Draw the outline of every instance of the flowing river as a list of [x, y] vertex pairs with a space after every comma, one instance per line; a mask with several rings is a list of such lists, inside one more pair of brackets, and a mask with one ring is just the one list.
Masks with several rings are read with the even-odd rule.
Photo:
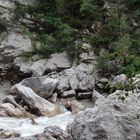
[[[65, 130], [68, 124], [72, 122], [75, 116], [75, 115], [68, 111], [65, 112], [65, 113], [57, 115], [53, 117], [47, 118], [49, 117], [39, 117], [34, 119], [35, 123], [36, 124], [33, 124], [32, 119], [28, 118], [22, 119], [10, 117], [0, 117], [0, 129], [5, 130], [11, 130], [16, 132], [22, 135], [21, 136], [21, 137], [30, 136], [43, 133], [45, 128], [48, 126], [50, 126], [54, 125], [58, 126], [64, 130]], [[7, 91], [10, 87], [11, 86], [7, 83], [2, 86], [0, 84], [0, 100], [1, 100], [7, 95], [8, 95]], [[93, 103], [87, 100], [83, 100], [85, 101], [80, 101], [82, 105], [84, 105], [86, 107], [93, 107]]]

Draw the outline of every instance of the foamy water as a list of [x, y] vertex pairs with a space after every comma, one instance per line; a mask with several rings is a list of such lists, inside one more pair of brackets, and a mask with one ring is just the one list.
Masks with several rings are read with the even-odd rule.
[[[0, 129], [7, 130], [11, 130], [16, 132], [22, 135], [20, 136], [23, 137], [30, 136], [43, 133], [45, 128], [49, 126], [53, 126], [54, 125], [58, 126], [64, 130], [66, 129], [67, 125], [73, 121], [74, 119], [74, 115], [70, 112], [68, 111], [63, 114], [60, 114], [50, 118], [46, 117], [39, 117], [35, 119], [34, 119], [36, 123], [37, 124], [33, 124], [31, 119], [30, 118], [22, 119], [15, 118], [9, 117], [0, 117]], [[10, 86], [6, 84], [7, 85], [1, 86], [0, 84], [0, 99], [2, 100], [7, 94], [6, 95], [6, 90], [10, 89]], [[87, 107], [90, 108], [94, 106], [92, 102], [88, 100], [79, 101], [83, 104], [81, 105], [84, 105], [87, 109]]]
[[37, 124], [32, 124], [32, 120], [28, 118], [26, 119], [21, 119], [6, 117], [0, 117], [0, 129], [8, 130], [12, 130], [16, 132], [21, 134], [21, 137], [30, 136], [43, 133], [45, 128], [49, 126], [53, 126], [54, 125], [58, 126], [64, 130], [66, 129], [67, 125], [73, 121], [74, 117], [75, 116], [70, 113], [72, 112], [66, 112], [66, 113], [58, 115], [54, 117], [49, 118], [47, 117], [41, 117], [34, 119], [36, 123]]

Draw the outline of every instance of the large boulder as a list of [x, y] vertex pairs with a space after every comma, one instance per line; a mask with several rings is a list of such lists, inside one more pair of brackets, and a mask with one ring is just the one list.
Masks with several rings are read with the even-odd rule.
[[47, 59], [41, 59], [36, 61], [28, 60], [22, 57], [16, 57], [14, 60], [14, 61], [13, 65], [17, 67], [21, 73], [22, 72], [24, 74], [28, 74], [29, 72], [32, 76], [37, 77], [37, 76], [39, 77], [43, 75], [46, 69], [45, 68], [45, 64], [47, 63]]
[[30, 87], [35, 93], [44, 98], [46, 98], [51, 97], [55, 89], [58, 84], [58, 80], [57, 79], [47, 78], [45, 76], [43, 77], [34, 77], [25, 79], [20, 83], [23, 85], [27, 87]]
[[66, 104], [65, 102], [65, 107], [71, 111], [71, 112], [76, 114], [77, 113], [85, 109], [85, 108], [81, 103], [76, 100], [70, 100], [72, 101], [68, 100]]
[[[22, 79], [31, 76], [31, 74], [27, 71], [26, 74], [28, 75], [23, 75], [19, 70], [19, 68], [15, 65], [13, 63], [15, 58], [20, 55], [24, 52], [31, 52], [32, 50], [32, 46], [30, 38], [28, 36], [24, 35], [21, 33], [12, 29], [12, 30], [7, 32], [7, 34], [3, 40], [2, 41], [0, 45], [0, 59], [1, 67], [0, 71], [1, 79], [4, 80], [9, 80], [13, 83], [16, 83], [20, 81]], [[28, 68], [28, 64], [27, 66], [26, 63], [23, 63], [22, 66], [22, 70], [23, 68], [25, 72], [25, 66], [27, 70]], [[23, 67], [24, 64], [24, 69]], [[28, 63], [30, 63], [29, 61]]]
[[64, 53], [58, 53], [52, 54], [48, 60], [48, 61], [46, 65], [46, 71], [49, 72], [47, 71], [52, 71], [66, 69], [71, 67], [71, 63], [66, 52], [62, 52]]
[[23, 73], [23, 74], [32, 73], [31, 69], [30, 68], [32, 65], [32, 61], [28, 60], [24, 59], [26, 58], [20, 57], [16, 57], [14, 60], [13, 65], [19, 69], [19, 71]]
[[74, 121], [68, 128], [69, 132], [72, 136], [74, 140], [98, 140], [96, 139], [103, 140], [136, 140], [140, 139], [140, 123], [139, 119], [140, 113], [139, 114], [140, 106], [140, 102], [139, 97], [140, 99], [140, 93], [131, 93], [123, 102], [117, 99], [118, 96], [114, 93], [115, 95], [103, 100], [97, 100], [95, 103], [95, 107], [90, 109], [88, 109], [78, 114]]
[[21, 57], [17, 57], [14, 61], [14, 65], [18, 67], [20, 71], [21, 72], [25, 74], [28, 73], [32, 73], [33, 76], [42, 76], [43, 74], [58, 70], [58, 71], [61, 70], [66, 69], [71, 67], [71, 63], [66, 52], [62, 52], [64, 53], [56, 53], [51, 55], [49, 59], [40, 59], [35, 61], [31, 60], [28, 60]]
[[28, 36], [24, 35], [21, 34], [21, 33], [14, 31], [10, 31], [7, 36], [1, 43], [0, 47], [1, 53], [3, 56], [4, 57], [16, 57], [22, 53], [23, 52], [31, 52], [32, 50], [32, 45], [31, 41]]
[[95, 85], [96, 72], [95, 71], [95, 65], [91, 64], [82, 63], [80, 64], [76, 67], [76, 74], [79, 81], [79, 88], [80, 90], [89, 91], [91, 90], [92, 91]]
[[59, 82], [57, 88], [56, 88], [59, 92], [64, 93], [62, 92], [70, 90], [83, 91], [93, 91], [94, 85], [95, 87], [95, 83], [96, 75], [95, 66], [91, 64], [82, 63], [78, 65], [62, 71], [63, 72], [49, 74], [48, 77], [55, 78], [53, 79], [58, 79]]
[[50, 102], [39, 96], [30, 88], [25, 86], [20, 83], [18, 84], [17, 84], [12, 87], [12, 90], [15, 94], [16, 92], [17, 97], [19, 100], [18, 99], [18, 104], [21, 104], [23, 106], [27, 106], [29, 112], [38, 116], [55, 116], [57, 114], [64, 113], [65, 111], [65, 107], [64, 109], [60, 107], [55, 105]]

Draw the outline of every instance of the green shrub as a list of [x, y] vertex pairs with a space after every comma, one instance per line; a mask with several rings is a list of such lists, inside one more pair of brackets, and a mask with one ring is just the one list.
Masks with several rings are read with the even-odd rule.
[[[67, 51], [69, 55], [73, 58], [77, 57], [81, 51], [81, 44], [75, 45], [75, 42], [85, 42], [89, 43], [94, 47], [93, 50], [95, 50], [99, 57], [97, 64], [98, 68], [104, 73], [108, 72], [112, 73], [112, 68], [110, 68], [109, 63], [114, 61], [118, 62], [120, 66], [115, 69], [116, 73], [121, 72], [131, 76], [139, 72], [140, 42], [139, 24], [140, 14], [140, 0], [133, 0], [123, 1], [119, 0], [115, 1], [114, 0], [108, 1], [109, 6], [110, 7], [106, 8], [103, 0], [56, 0], [52, 1], [50, 0], [46, 0], [38, 1], [32, 5], [22, 5], [16, 0], [15, 19], [19, 20], [21, 24], [23, 19], [28, 19], [32, 21], [32, 25], [30, 26], [22, 24], [28, 27], [30, 32], [37, 34], [37, 36], [33, 39], [40, 43], [40, 45], [35, 45], [34, 53], [41, 53], [46, 57], [50, 54], [56, 52]], [[109, 53], [104, 56], [99, 56], [102, 48], [105, 48]]]

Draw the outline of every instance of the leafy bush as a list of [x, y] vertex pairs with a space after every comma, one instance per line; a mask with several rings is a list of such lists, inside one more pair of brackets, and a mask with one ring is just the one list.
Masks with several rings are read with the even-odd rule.
[[[86, 42], [91, 44], [94, 48], [98, 54], [99, 58], [97, 64], [98, 68], [104, 73], [112, 73], [112, 68], [108, 68], [111, 62], [115, 62], [114, 66], [118, 64], [121, 66], [114, 69], [115, 73], [122, 72], [126, 73], [129, 77], [139, 72], [140, 52], [140, 40], [139, 42], [140, 34], [139, 30], [140, 8], [140, 0], [130, 0], [126, 1], [118, 0], [117, 1], [111, 0], [106, 3], [102, 0], [57, 0], [53, 1], [49, 0], [42, 0], [38, 1], [32, 5], [22, 5], [16, 0], [15, 16], [19, 21], [23, 25], [28, 27], [31, 32], [32, 32], [38, 35], [34, 39], [41, 45], [35, 45], [35, 53], [40, 53], [46, 56], [54, 52], [67, 51], [72, 58], [77, 57], [81, 50], [79, 45], [75, 45], [75, 42]], [[109, 54], [105, 56], [100, 56], [99, 51], [103, 48], [108, 49]], [[23, 19], [31, 21], [31, 25], [26, 24]]]

